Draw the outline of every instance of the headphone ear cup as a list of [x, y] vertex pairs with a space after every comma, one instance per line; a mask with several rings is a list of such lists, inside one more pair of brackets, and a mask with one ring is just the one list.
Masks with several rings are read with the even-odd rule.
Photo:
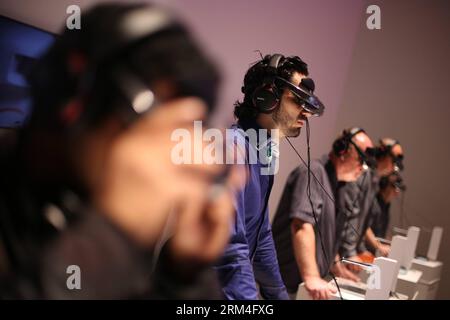
[[377, 148], [377, 155], [376, 153], [377, 158], [382, 158], [389, 154], [389, 149], [385, 145], [381, 145], [381, 146]]
[[253, 95], [253, 103], [260, 113], [271, 113], [277, 107], [279, 100], [274, 92], [269, 89], [270, 88], [265, 87], [261, 87], [261, 88], [256, 89]]
[[389, 176], [383, 176], [380, 180], [379, 185], [380, 189], [384, 189], [388, 186], [389, 182]]
[[341, 153], [343, 148], [342, 147], [342, 143], [341, 139], [337, 140], [333, 143], [333, 151], [336, 156], [340, 156]]
[[340, 156], [346, 151], [348, 147], [348, 143], [346, 139], [342, 138], [338, 139], [333, 143], [333, 151], [336, 156]]
[[336, 140], [333, 144], [333, 150], [336, 156], [340, 156], [342, 155], [348, 150], [350, 142], [353, 136], [357, 134], [359, 132], [363, 132], [363, 130], [355, 127], [349, 131], [347, 129], [343, 130], [341, 137]]

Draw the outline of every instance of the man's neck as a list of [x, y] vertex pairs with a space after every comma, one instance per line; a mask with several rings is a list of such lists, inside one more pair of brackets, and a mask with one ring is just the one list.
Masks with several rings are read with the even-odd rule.
[[343, 164], [341, 160], [336, 156], [332, 154], [330, 154], [329, 157], [330, 162], [332, 167], [333, 168], [336, 179], [337, 182], [341, 181], [341, 177], [340, 176], [342, 172], [342, 168]]
[[338, 182], [336, 167], [336, 158], [328, 156], [329, 161], [325, 164], [325, 169], [326, 171], [332, 187], [333, 193], [336, 194], [339, 181]]
[[278, 129], [278, 138], [280, 139], [284, 137], [282, 130], [279, 130], [278, 126], [274, 123], [272, 116], [269, 114], [259, 114], [257, 118], [256, 117], [256, 122], [260, 127], [269, 131], [273, 129]]

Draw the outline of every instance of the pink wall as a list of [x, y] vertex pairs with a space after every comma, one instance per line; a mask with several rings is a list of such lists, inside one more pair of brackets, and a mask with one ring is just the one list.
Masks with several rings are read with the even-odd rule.
[[[445, 247], [446, 235], [450, 229], [449, 175], [446, 166], [450, 161], [449, 149], [445, 138], [450, 136], [450, 128], [447, 123], [450, 118], [449, 100], [450, 8], [447, 0], [422, 1], [418, 0], [381, 1], [345, 0], [263, 0], [241, 1], [181, 0], [154, 1], [174, 8], [190, 25], [199, 39], [220, 65], [225, 76], [218, 111], [215, 117], [215, 124], [228, 125], [232, 122], [232, 103], [241, 97], [240, 89], [245, 71], [258, 57], [254, 50], [260, 49], [264, 54], [276, 52], [299, 55], [309, 64], [311, 73], [317, 85], [317, 93], [327, 106], [325, 116], [312, 120], [312, 155], [317, 156], [328, 151], [334, 137], [344, 127], [359, 125], [365, 127], [374, 138], [389, 135], [400, 139], [406, 150], [406, 167], [405, 176], [408, 187], [407, 200], [408, 216], [411, 224], [428, 227], [435, 225], [444, 225], [444, 243], [440, 255], [446, 266], [450, 264], [450, 253]], [[0, 13], [56, 33], [67, 17], [65, 11], [68, 5], [79, 4], [82, 9], [104, 0], [83, 1], [65, 0], [2, 0], [0, 4]], [[275, 183], [270, 204], [272, 214], [279, 200], [287, 175], [300, 162], [284, 140], [281, 146], [281, 168]], [[370, 31], [365, 26], [365, 8], [370, 4], [379, 4], [382, 12], [382, 30]], [[440, 298], [450, 297], [450, 278], [446, 276], [446, 267], [441, 285]], [[305, 155], [304, 137], [294, 140]], [[394, 224], [398, 222], [398, 211], [394, 210]]]
[[[240, 90], [245, 72], [251, 63], [258, 59], [258, 54], [253, 51], [258, 49], [264, 54], [277, 52], [289, 55], [299, 55], [309, 64], [311, 75], [316, 83], [316, 92], [327, 106], [326, 113], [322, 118], [312, 120], [312, 154], [317, 157], [328, 150], [336, 131], [335, 124], [356, 37], [364, 12], [362, 0], [289, 0], [285, 1], [267, 0], [249, 1], [163, 0], [155, 1], [173, 8], [187, 21], [199, 39], [220, 65], [224, 74], [224, 81], [218, 111], [214, 118], [216, 124], [229, 125], [232, 121], [232, 106], [235, 100], [242, 98]], [[0, 12], [21, 21], [55, 32], [59, 31], [67, 16], [65, 12], [68, 5], [77, 3], [82, 9], [103, 1], [39, 0], [5, 0], [0, 3]], [[276, 209], [287, 175], [300, 162], [284, 140], [281, 146], [281, 165], [274, 187], [270, 203], [271, 213]], [[299, 146], [301, 137], [294, 142]], [[302, 153], [304, 148], [302, 143], [299, 147]]]
[[[258, 54], [253, 51], [258, 49], [264, 54], [278, 52], [289, 55], [299, 55], [309, 64], [311, 75], [316, 83], [316, 92], [328, 107], [323, 118], [312, 120], [312, 154], [317, 156], [327, 151], [334, 136], [336, 119], [358, 29], [364, 12], [360, 1], [239, 1], [189, 1], [172, 1], [174, 6], [189, 22], [201, 40], [221, 64], [225, 75], [225, 79], [219, 111], [216, 117], [217, 123], [225, 123], [232, 120], [232, 105], [235, 100], [243, 98], [240, 92], [244, 75], [250, 64], [258, 59]], [[287, 177], [291, 170], [299, 164], [299, 160], [286, 142], [282, 140], [280, 170], [276, 178], [270, 202], [270, 213], [274, 213]], [[303, 154], [304, 146], [301, 142], [302, 137], [294, 140]]]

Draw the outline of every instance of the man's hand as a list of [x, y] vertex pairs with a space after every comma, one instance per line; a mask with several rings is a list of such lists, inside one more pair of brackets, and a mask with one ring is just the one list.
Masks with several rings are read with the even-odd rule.
[[390, 251], [390, 246], [385, 244], [379, 243], [378, 247], [377, 245], [377, 250], [378, 250], [381, 256], [386, 257], [389, 255]]
[[329, 283], [319, 277], [307, 277], [304, 282], [305, 282], [305, 287], [311, 297], [315, 300], [326, 300], [330, 299], [332, 295], [336, 293], [337, 291], [336, 287], [331, 283]]
[[[348, 263], [347, 265], [346, 263], [346, 268], [347, 268], [353, 272], [355, 273], [359, 273], [362, 269], [360, 266], [353, 264]], [[351, 261], [363, 263], [363, 261], [358, 255], [347, 258], [347, 260], [351, 260]]]
[[215, 179], [224, 169], [224, 165], [208, 164], [175, 164], [171, 158], [173, 147], [180, 141], [172, 141], [172, 133], [178, 129], [187, 130], [195, 138], [193, 122], [204, 118], [206, 108], [200, 100], [195, 98], [183, 98], [161, 105], [150, 111], [124, 132], [119, 133], [111, 143], [104, 161], [104, 166], [93, 184], [93, 201], [98, 211], [106, 215], [134, 241], [144, 247], [152, 247], [161, 235], [170, 213], [175, 214], [174, 233], [172, 245], [175, 254], [184, 258], [190, 257], [197, 260], [212, 261], [220, 254], [228, 241], [229, 229], [233, 216], [231, 197], [231, 189], [238, 186], [229, 179], [223, 182], [222, 188], [213, 200], [209, 195]]
[[335, 263], [331, 269], [331, 270], [335, 276], [357, 282], [361, 281], [360, 280], [360, 278], [353, 272], [348, 269], [342, 262], [339, 261]]

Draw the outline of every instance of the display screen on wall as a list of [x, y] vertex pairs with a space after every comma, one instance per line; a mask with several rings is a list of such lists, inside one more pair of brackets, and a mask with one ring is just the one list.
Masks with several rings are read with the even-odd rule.
[[46, 50], [55, 39], [55, 35], [37, 28], [11, 19], [0, 15], [0, 128], [14, 128], [21, 127], [26, 122], [30, 115], [32, 106], [29, 94], [29, 88], [26, 79], [26, 75], [32, 67], [35, 62]]

